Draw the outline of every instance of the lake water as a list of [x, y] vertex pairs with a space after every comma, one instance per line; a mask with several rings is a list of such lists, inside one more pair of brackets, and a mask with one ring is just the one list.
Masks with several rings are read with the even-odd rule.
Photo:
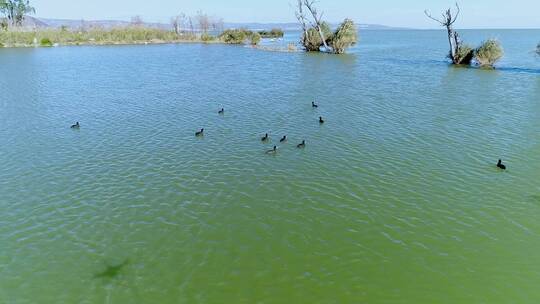
[[[494, 71], [451, 67], [445, 60], [447, 39], [443, 31], [363, 31], [360, 44], [343, 56], [315, 54], [266, 52], [244, 47], [216, 45], [174, 45], [0, 49], [0, 303], [526, 303], [540, 302], [540, 59], [532, 53], [540, 38], [540, 31], [462, 31], [464, 39], [474, 44], [494, 36], [502, 42], [507, 54]], [[509, 169], [502, 173], [494, 165], [502, 157]], [[275, 144], [280, 148], [275, 156], [263, 153]], [[205, 127], [205, 137], [196, 139], [193, 132]], [[268, 131], [272, 142], [264, 144], [260, 139]], [[69, 129], [76, 120], [81, 122], [80, 130]], [[283, 134], [289, 137], [287, 144], [278, 143]], [[323, 116], [327, 123], [319, 126], [318, 117]], [[295, 147], [306, 139], [306, 149]], [[310, 108], [315, 98], [320, 108]], [[216, 114], [224, 106], [225, 115]]]

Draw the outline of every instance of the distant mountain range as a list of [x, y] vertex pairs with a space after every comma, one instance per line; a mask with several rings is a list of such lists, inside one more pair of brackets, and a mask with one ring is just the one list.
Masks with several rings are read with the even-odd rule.
[[[61, 19], [39, 18], [27, 16], [24, 23], [24, 27], [51, 28], [59, 28], [63, 26], [74, 29], [83, 27], [101, 27], [106, 28], [127, 26], [131, 24], [129, 21], [113, 20], [83, 20]], [[286, 31], [300, 30], [298, 23], [225, 23], [224, 28], [246, 28], [252, 30], [268, 30], [274, 28], [280, 28]], [[406, 29], [374, 24], [357, 24], [358, 28], [362, 30], [395, 30]], [[154, 28], [167, 29], [171, 28], [171, 24], [161, 23], [153, 23], [144, 23], [145, 26]], [[338, 24], [331, 24], [335, 28]]]

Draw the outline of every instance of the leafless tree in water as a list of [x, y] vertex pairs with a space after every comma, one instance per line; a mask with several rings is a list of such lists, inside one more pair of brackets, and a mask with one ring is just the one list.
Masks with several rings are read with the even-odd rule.
[[458, 33], [454, 30], [453, 26], [460, 14], [461, 10], [457, 2], [455, 14], [450, 7], [443, 13], [440, 19], [435, 17], [427, 10], [424, 11], [425, 15], [429, 18], [435, 21], [447, 29], [448, 40], [450, 49], [449, 57], [454, 64], [462, 64], [464, 60], [464, 56], [467, 60], [470, 54], [472, 60], [472, 54], [467, 50], [467, 54], [463, 54], [462, 43]]

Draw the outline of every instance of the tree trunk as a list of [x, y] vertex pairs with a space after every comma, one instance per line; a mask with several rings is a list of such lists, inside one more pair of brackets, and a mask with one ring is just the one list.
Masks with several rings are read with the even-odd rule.
[[447, 29], [448, 33], [448, 39], [450, 50], [449, 54], [452, 61], [455, 65], [455, 54], [452, 42], [453, 37], [452, 39], [453, 34], [451, 28], [448, 27]]
[[320, 24], [319, 26], [319, 22], [317, 22], [317, 29], [318, 31], [324, 46], [326, 50], [326, 51], [330, 51], [330, 49], [327, 43], [323, 33]]

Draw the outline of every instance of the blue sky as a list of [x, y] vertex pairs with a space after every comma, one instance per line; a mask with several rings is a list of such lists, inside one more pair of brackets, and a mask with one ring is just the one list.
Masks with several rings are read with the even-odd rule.
[[[71, 0], [29, 0], [36, 9], [38, 17], [77, 19], [116, 19], [129, 20], [131, 16], [140, 15], [147, 21], [167, 22], [171, 16], [182, 12], [193, 15], [197, 10], [202, 10], [211, 15], [222, 17], [227, 22], [295, 22], [293, 10], [294, 0], [272, 0], [268, 1], [244, 0], [96, 0], [89, 1]], [[434, 13], [439, 13], [442, 9], [453, 5], [454, 1], [448, 0], [379, 0], [371, 1], [349, 0], [320, 0], [319, 5], [325, 14], [325, 19], [334, 22], [349, 17], [360, 23], [373, 23], [394, 26], [421, 28], [432, 28], [436, 26], [423, 15], [423, 10], [428, 8]], [[469, 0], [461, 1], [462, 15], [457, 25], [458, 28], [540, 28], [540, 0]]]

